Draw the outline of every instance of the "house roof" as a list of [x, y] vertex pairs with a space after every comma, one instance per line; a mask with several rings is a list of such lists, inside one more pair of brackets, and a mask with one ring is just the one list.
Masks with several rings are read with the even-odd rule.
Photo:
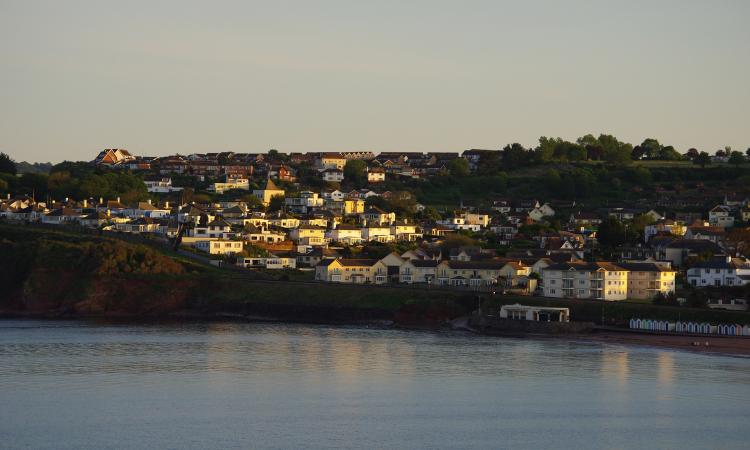
[[221, 217], [217, 216], [214, 220], [207, 224], [207, 226], [212, 227], [210, 226], [217, 227], [231, 227], [231, 223], [230, 225], [226, 220]]
[[544, 270], [565, 270], [594, 271], [601, 269], [608, 271], [625, 271], [626, 269], [613, 263], [604, 261], [590, 262], [582, 262], [573, 262], [557, 263], [549, 266]]
[[432, 259], [420, 260], [417, 259], [413, 260], [406, 260], [411, 264], [416, 267], [438, 267], [436, 266], [440, 263], [438, 260]]
[[460, 261], [448, 260], [444, 262], [452, 269], [482, 270], [498, 270], [502, 268], [505, 264], [505, 262], [500, 260], [467, 261]]
[[674, 269], [659, 264], [653, 263], [646, 263], [640, 262], [638, 263], [618, 263], [618, 265], [632, 272], [674, 272]]
[[718, 245], [711, 241], [703, 239], [678, 239], [668, 244], [666, 248], [677, 249], [687, 249], [695, 251], [721, 251]]
[[369, 267], [377, 263], [377, 260], [371, 259], [350, 259], [340, 258], [336, 260], [343, 266], [349, 267], [358, 266], [367, 266]]
[[730, 262], [726, 259], [714, 259], [698, 263], [692, 266], [692, 268], [702, 268], [725, 269], [750, 269], [750, 262], [744, 259], [740, 258], [732, 258]]
[[269, 178], [267, 181], [265, 188], [262, 190], [279, 190], [277, 191], [283, 190], [276, 186], [276, 184]]

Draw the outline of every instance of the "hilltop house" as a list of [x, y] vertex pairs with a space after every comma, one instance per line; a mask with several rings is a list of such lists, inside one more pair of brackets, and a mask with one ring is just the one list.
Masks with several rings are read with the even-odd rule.
[[330, 152], [322, 153], [320, 157], [317, 162], [318, 167], [324, 169], [334, 169], [343, 170], [344, 167], [347, 161], [346, 157], [340, 153]]
[[95, 165], [114, 166], [124, 165], [137, 159], [126, 150], [122, 149], [105, 149], [99, 153], [93, 162]]

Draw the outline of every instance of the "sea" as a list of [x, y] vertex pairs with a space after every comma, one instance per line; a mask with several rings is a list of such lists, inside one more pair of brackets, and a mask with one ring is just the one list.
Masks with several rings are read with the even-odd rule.
[[453, 331], [419, 331], [384, 328], [270, 323], [118, 323], [75, 321], [0, 320], [0, 449], [350, 449], [750, 449], [750, 359], [660, 348], [579, 341], [573, 339], [488, 337]]

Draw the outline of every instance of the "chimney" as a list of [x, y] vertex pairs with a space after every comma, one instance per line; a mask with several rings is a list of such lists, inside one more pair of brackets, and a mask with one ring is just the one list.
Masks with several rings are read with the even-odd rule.
[[164, 205], [165, 209], [169, 209], [170, 207], [169, 203], [167, 200]]
[[82, 206], [83, 204], [83, 208], [87, 208], [88, 206], [87, 199], [83, 199]]
[[7, 200], [10, 200], [11, 198], [11, 194], [9, 193], [7, 193]]
[[148, 199], [147, 202], [150, 206], [152, 204], [152, 200], [150, 199]]
[[117, 200], [117, 203], [120, 203], [121, 202], [121, 198], [118, 196], [116, 200]]
[[100, 205], [104, 203], [103, 200], [103, 199], [101, 196], [99, 199], [99, 203]]

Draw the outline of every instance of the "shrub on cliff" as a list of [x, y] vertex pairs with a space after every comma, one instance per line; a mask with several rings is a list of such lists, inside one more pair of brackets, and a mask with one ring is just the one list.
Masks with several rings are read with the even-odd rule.
[[116, 241], [105, 241], [103, 242], [90, 242], [84, 243], [84, 254], [88, 257], [93, 269], [94, 273], [99, 275], [125, 273], [158, 274], [182, 274], [185, 270], [181, 264], [149, 247], [142, 245], [130, 245]]

